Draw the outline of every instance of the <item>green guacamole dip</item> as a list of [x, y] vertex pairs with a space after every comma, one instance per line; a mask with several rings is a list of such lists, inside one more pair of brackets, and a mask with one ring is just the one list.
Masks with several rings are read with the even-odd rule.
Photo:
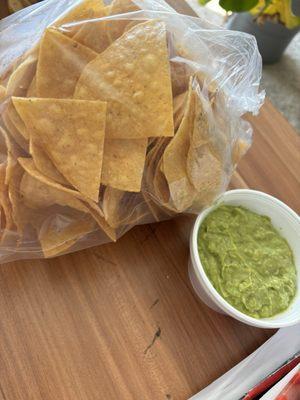
[[198, 234], [198, 248], [201, 261], [207, 276], [215, 288], [227, 302], [242, 312], [256, 318], [265, 318], [273, 316], [287, 309], [296, 295], [296, 269], [292, 251], [287, 242], [276, 230], [268, 217], [259, 215], [241, 207], [222, 205], [209, 214], [203, 222]]

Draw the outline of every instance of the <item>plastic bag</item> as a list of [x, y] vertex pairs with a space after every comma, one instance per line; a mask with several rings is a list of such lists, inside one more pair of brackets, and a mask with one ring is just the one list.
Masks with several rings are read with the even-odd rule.
[[1, 233], [0, 262], [26, 258], [49, 257], [116, 240], [135, 225], [164, 220], [181, 213], [197, 213], [212, 202], [226, 188], [237, 163], [251, 143], [252, 127], [241, 118], [247, 112], [257, 113], [264, 99], [264, 93], [259, 91], [261, 60], [254, 37], [218, 28], [203, 19], [179, 15], [165, 1], [116, 0], [112, 1], [90, 0], [79, 1], [63, 0], [48, 0], [28, 8], [0, 21], [0, 94], [1, 156], [0, 175]]
[[[256, 396], [246, 395], [252, 388], [287, 362], [288, 359], [293, 358], [297, 353], [299, 360], [300, 350], [300, 325], [298, 325], [280, 330], [257, 350], [239, 364], [233, 368], [202, 391], [191, 398], [190, 400], [206, 400], [210, 399], [217, 400], [238, 400], [256, 398]], [[291, 367], [285, 373], [289, 372], [296, 364], [290, 363]]]

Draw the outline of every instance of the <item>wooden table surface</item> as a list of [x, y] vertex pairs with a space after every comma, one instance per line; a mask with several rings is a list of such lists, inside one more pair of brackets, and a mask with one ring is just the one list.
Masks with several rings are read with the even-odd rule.
[[[193, 218], [181, 217], [171, 221], [135, 228], [114, 244], [110, 244], [51, 260], [14, 262], [0, 267], [0, 400], [185, 400], [232, 367], [262, 344], [273, 332], [252, 328], [210, 310], [198, 300], [189, 283], [187, 268], [189, 253], [188, 238]], [[299, 193], [299, 138], [281, 114], [267, 101], [258, 118], [250, 118], [255, 128], [254, 143], [232, 180], [231, 187], [252, 187], [276, 196], [300, 212]]]

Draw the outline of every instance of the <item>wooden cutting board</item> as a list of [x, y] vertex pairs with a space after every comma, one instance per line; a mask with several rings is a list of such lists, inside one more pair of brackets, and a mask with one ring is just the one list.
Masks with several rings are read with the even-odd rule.
[[[273, 332], [252, 328], [210, 310], [198, 300], [189, 283], [187, 268], [189, 253], [188, 240], [193, 217], [181, 217], [171, 221], [135, 228], [117, 242], [50, 260], [14, 262], [0, 267], [0, 400], [185, 400], [232, 367], [262, 344]], [[299, 139], [293, 129], [278, 111], [267, 101], [258, 118], [250, 118], [255, 128], [254, 145], [241, 163], [230, 187], [251, 187], [275, 195], [299, 212], [299, 172], [300, 168]]]

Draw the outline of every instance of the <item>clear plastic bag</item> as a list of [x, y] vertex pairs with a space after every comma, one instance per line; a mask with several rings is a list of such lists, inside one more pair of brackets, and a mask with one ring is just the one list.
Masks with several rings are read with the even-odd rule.
[[253, 36], [217, 28], [204, 19], [188, 17], [177, 13], [164, 0], [122, 0], [106, 1], [96, 0], [70, 1], [46, 0], [0, 21], [0, 96], [1, 155], [0, 175], [1, 233], [0, 262], [26, 258], [49, 257], [116, 240], [135, 225], [164, 220], [181, 213], [196, 213], [211, 203], [226, 188], [237, 163], [251, 144], [252, 128], [242, 117], [247, 112], [257, 113], [264, 100], [264, 93], [259, 91], [261, 59]]

